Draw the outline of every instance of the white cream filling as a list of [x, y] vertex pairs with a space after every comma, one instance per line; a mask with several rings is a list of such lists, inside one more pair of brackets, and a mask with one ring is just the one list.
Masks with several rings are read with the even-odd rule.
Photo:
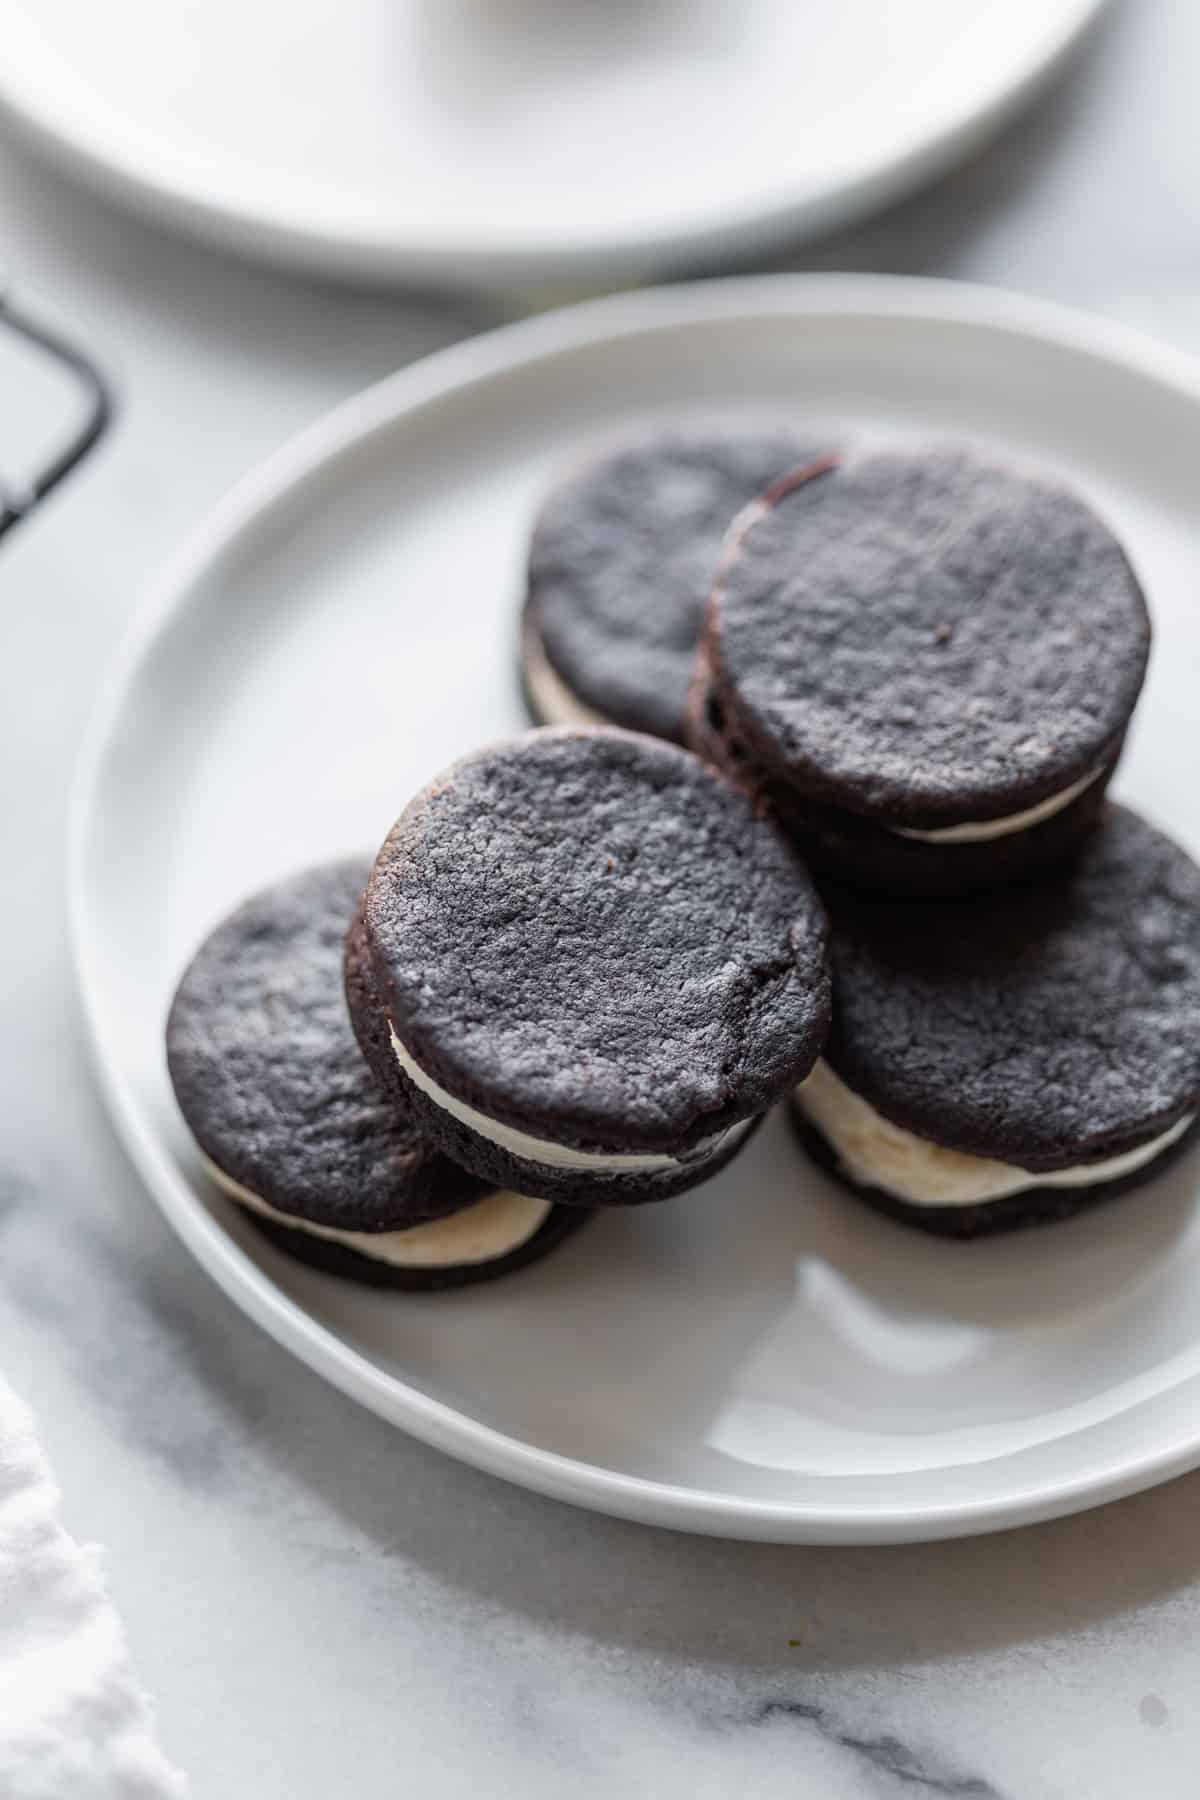
[[398, 1230], [370, 1233], [327, 1227], [279, 1211], [228, 1175], [201, 1152], [201, 1159], [211, 1178], [239, 1204], [283, 1226], [346, 1247], [370, 1259], [401, 1268], [443, 1268], [497, 1261], [526, 1244], [541, 1226], [552, 1208], [548, 1201], [505, 1190], [496, 1191], [449, 1216]]
[[523, 635], [522, 653], [526, 685], [538, 716], [545, 724], [593, 727], [611, 725], [613, 721], [581, 700], [560, 676], [550, 663], [538, 634], [527, 627]]
[[389, 1020], [392, 1048], [403, 1071], [434, 1103], [477, 1134], [522, 1160], [554, 1169], [625, 1173], [662, 1171], [707, 1161], [727, 1142], [744, 1134], [754, 1120], [744, 1120], [702, 1141], [681, 1156], [651, 1152], [624, 1154], [585, 1151], [528, 1134], [489, 1117], [448, 1092], [421, 1068], [398, 1037]]
[[963, 823], [933, 830], [892, 827], [894, 833], [911, 839], [936, 843], [964, 843], [985, 841], [1028, 829], [1062, 811], [1099, 779], [1104, 769], [1096, 769], [1065, 789], [1051, 796], [1034, 806], [1012, 815], [987, 821]]
[[1156, 1138], [1114, 1157], [1059, 1170], [1036, 1172], [998, 1161], [950, 1150], [915, 1135], [886, 1119], [841, 1080], [822, 1059], [795, 1093], [798, 1106], [834, 1149], [844, 1170], [854, 1181], [875, 1187], [912, 1205], [961, 1206], [978, 1204], [1039, 1187], [1081, 1187], [1118, 1179], [1150, 1163], [1186, 1132], [1196, 1115], [1185, 1116]]

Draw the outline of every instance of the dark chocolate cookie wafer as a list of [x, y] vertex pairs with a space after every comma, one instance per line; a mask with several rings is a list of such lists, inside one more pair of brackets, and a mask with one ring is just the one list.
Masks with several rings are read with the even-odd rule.
[[1200, 1105], [1200, 871], [1183, 850], [1128, 809], [1111, 805], [1076, 866], [1049, 882], [965, 901], [902, 906], [831, 891], [836, 1001], [826, 1052], [794, 1102], [803, 1126], [822, 1140], [824, 1161], [875, 1206], [930, 1232], [966, 1237], [1063, 1216], [1152, 1178], [1192, 1132]]
[[167, 1028], [168, 1067], [181, 1109], [214, 1178], [268, 1236], [314, 1265], [380, 1285], [421, 1289], [457, 1285], [503, 1272], [552, 1248], [577, 1222], [529, 1196], [496, 1192], [434, 1150], [404, 1112], [381, 1093], [354, 1040], [342, 987], [342, 955], [346, 926], [366, 883], [370, 865], [355, 861], [319, 868], [272, 887], [242, 906], [208, 937], [189, 966], [174, 997]]
[[808, 877], [789, 845], [736, 787], [675, 746], [620, 731], [547, 729], [469, 756], [416, 798], [382, 846], [348, 950], [348, 993], [361, 1044], [381, 1079], [394, 1085], [431, 1139], [484, 1179], [571, 1203], [638, 1203], [690, 1189], [730, 1159], [764, 1111], [810, 1070], [827, 1028], [830, 1003], [824, 915]]
[[545, 502], [532, 535], [522, 633], [522, 680], [532, 717], [546, 724], [615, 724], [683, 741], [687, 686], [724, 535], [741, 508], [782, 475], [824, 453], [810, 439], [781, 427], [712, 427], [653, 432], [593, 458], [560, 483]]
[[[1141, 688], [1149, 646], [1149, 623], [1141, 591], [1120, 544], [1097, 515], [1066, 487], [994, 466], [961, 449], [856, 454], [786, 479], [744, 514], [730, 541], [712, 599], [705, 642], [709, 677], [722, 720], [719, 737], [740, 746], [747, 764], [828, 866], [859, 882], [925, 892], [985, 885], [1037, 869], [1075, 846], [1093, 819]], [[902, 841], [889, 855], [884, 833]]]

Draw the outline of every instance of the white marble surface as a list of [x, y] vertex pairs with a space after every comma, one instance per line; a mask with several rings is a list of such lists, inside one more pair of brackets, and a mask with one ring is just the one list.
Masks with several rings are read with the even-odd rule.
[[[894, 1550], [802, 1551], [696, 1541], [609, 1522], [507, 1489], [401, 1437], [324, 1387], [235, 1313], [172, 1240], [113, 1143], [84, 1059], [65, 949], [59, 856], [68, 769], [100, 668], [152, 571], [233, 479], [326, 405], [401, 362], [489, 321], [485, 311], [437, 298], [394, 300], [302, 285], [207, 256], [99, 207], [7, 147], [0, 148], [0, 275], [73, 329], [115, 375], [124, 409], [109, 443], [55, 502], [2, 545], [0, 976], [7, 1050], [0, 1071], [0, 1367], [38, 1410], [76, 1536], [101, 1540], [143, 1677], [159, 1694], [163, 1740], [203, 1796], [306, 1800], [490, 1793], [547, 1796], [802, 1795], [848, 1800], [905, 1793], [1027, 1800], [1192, 1800], [1199, 1761], [1200, 1476], [1075, 1520], [982, 1541]], [[1195, 127], [1200, 11], [1187, 0], [1126, 0], [1065, 84], [977, 163], [884, 221], [778, 265], [893, 269], [976, 277], [1141, 318], [1200, 346], [1200, 136]]]

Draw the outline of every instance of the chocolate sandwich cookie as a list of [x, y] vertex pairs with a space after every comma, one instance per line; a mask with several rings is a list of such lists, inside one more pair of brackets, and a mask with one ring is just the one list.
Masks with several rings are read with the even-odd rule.
[[1193, 1135], [1200, 1106], [1200, 868], [1172, 841], [1124, 807], [1111, 806], [1075, 866], [1034, 888], [1008, 889], [969, 901], [900, 906], [858, 895], [831, 895], [836, 1000], [824, 1056], [794, 1098], [804, 1138], [826, 1166], [877, 1209], [932, 1233], [966, 1238], [1060, 1218], [1153, 1178]]
[[348, 944], [348, 994], [361, 1045], [377, 1073], [407, 1104], [428, 1138], [483, 1179], [572, 1204], [629, 1204], [661, 1199], [694, 1186], [731, 1160], [766, 1109], [808, 1073], [824, 1039], [830, 1008], [826, 923], [818, 898], [794, 851], [740, 790], [681, 749], [636, 733], [558, 729], [536, 731], [465, 758], [415, 799], [383, 844]]
[[321, 867], [269, 888], [234, 912], [205, 941], [184, 974], [170, 1009], [166, 1057], [178, 1103], [212, 1177], [268, 1237], [311, 1265], [373, 1285], [433, 1290], [487, 1279], [535, 1259], [572, 1232], [586, 1215], [484, 1184], [439, 1155], [398, 1107], [381, 1093], [355, 1042], [341, 983], [346, 926], [366, 885], [369, 864], [355, 861]]
[[683, 742], [688, 682], [724, 535], [739, 510], [785, 472], [815, 459], [826, 448], [781, 427], [709, 429], [650, 433], [591, 460], [554, 488], [536, 522], [529, 554], [527, 595], [522, 624], [522, 681], [534, 720], [550, 724], [615, 724]]
[[813, 863], [846, 880], [908, 893], [962, 892], [1031, 874], [1073, 853], [1094, 825], [1144, 678], [1151, 630], [1140, 586], [1118, 541], [1090, 508], [1062, 485], [999, 468], [963, 450], [883, 451], [841, 458], [784, 480], [744, 513], [729, 542], [710, 606], [703, 661], [692, 695], [692, 735], [697, 747], [742, 772], [802, 839]]

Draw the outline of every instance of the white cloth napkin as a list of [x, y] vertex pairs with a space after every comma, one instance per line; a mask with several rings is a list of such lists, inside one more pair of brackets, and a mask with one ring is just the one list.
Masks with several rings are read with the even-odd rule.
[[59, 1523], [59, 1492], [35, 1435], [32, 1415], [7, 1385], [0, 1381], [0, 1800], [186, 1800], [189, 1789], [184, 1777], [169, 1765], [155, 1741], [150, 1705], [132, 1670], [122, 1624], [105, 1591], [98, 1548], [76, 1544]]

